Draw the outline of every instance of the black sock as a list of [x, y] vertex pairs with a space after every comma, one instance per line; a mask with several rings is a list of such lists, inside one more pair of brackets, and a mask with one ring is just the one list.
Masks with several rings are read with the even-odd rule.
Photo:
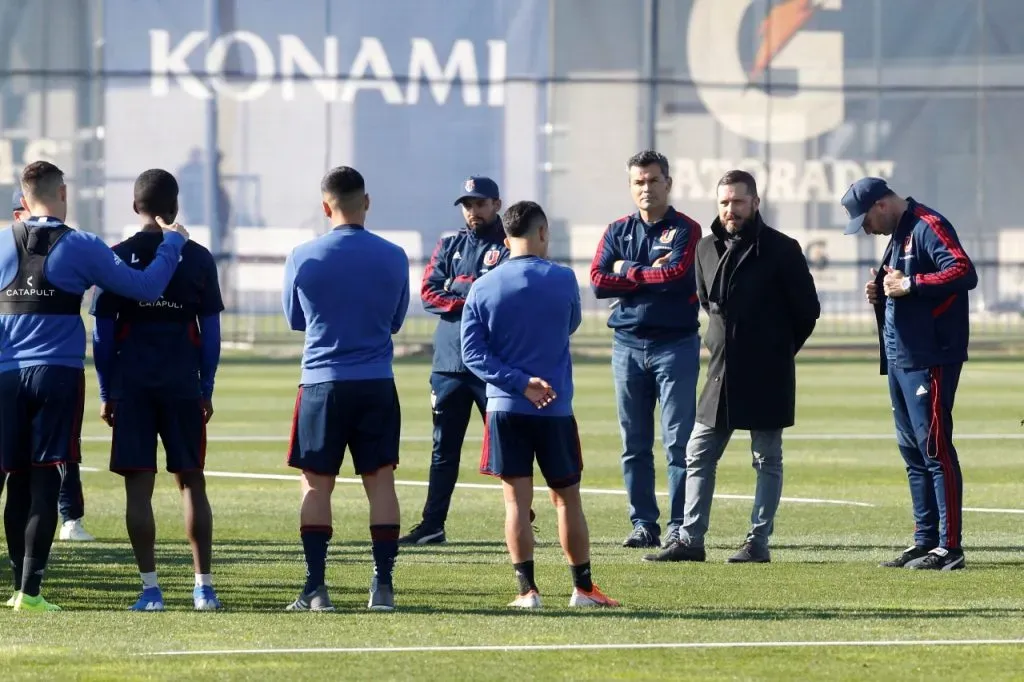
[[393, 568], [398, 552], [398, 539], [400, 531], [400, 525], [371, 525], [370, 530], [375, 568], [375, 574], [380, 584], [391, 585], [393, 581]]
[[519, 563], [513, 565], [519, 586], [520, 595], [524, 595], [530, 592], [531, 590], [539, 592], [535, 582], [534, 571], [534, 561], [530, 560]]
[[57, 467], [40, 467], [32, 470], [30, 477], [31, 481], [31, 505], [29, 517], [24, 530], [25, 544], [25, 556], [22, 568], [22, 593], [34, 598], [40, 594], [42, 580], [46, 568], [58, 522], [57, 500], [61, 489], [62, 473]]
[[306, 581], [303, 593], [309, 595], [325, 583], [326, 562], [328, 550], [328, 544], [333, 534], [333, 529], [329, 526], [303, 526], [299, 529], [303, 546], [306, 568]]
[[18, 593], [21, 590], [22, 568], [20, 561], [15, 561], [12, 557], [9, 561], [12, 574], [13, 590]]
[[582, 591], [589, 592], [593, 589], [593, 584], [591, 576], [591, 566], [590, 561], [579, 565], [572, 566], [574, 586]]

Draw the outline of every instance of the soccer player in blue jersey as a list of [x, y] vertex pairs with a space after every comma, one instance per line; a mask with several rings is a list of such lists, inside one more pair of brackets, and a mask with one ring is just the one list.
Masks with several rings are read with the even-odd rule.
[[[205, 483], [206, 426], [213, 414], [212, 398], [220, 351], [220, 313], [224, 310], [215, 260], [207, 249], [191, 240], [182, 249], [178, 267], [162, 296], [155, 302], [135, 301], [100, 289], [94, 294], [92, 312], [96, 319], [93, 338], [93, 355], [99, 382], [102, 420], [112, 428], [110, 470], [124, 477], [126, 496], [125, 522], [142, 581], [142, 592], [131, 611], [163, 611], [165, 602], [158, 583], [155, 556], [156, 529], [152, 504], [157, 467], [157, 439], [164, 444], [167, 470], [174, 475], [183, 499], [186, 532], [192, 551], [195, 576], [194, 610], [214, 610], [222, 608], [212, 585], [211, 566], [213, 519]], [[154, 169], [143, 172], [135, 181], [133, 209], [141, 218], [141, 230], [113, 248], [120, 258], [135, 268], [143, 269], [153, 261], [165, 237], [159, 224], [173, 222], [178, 212], [178, 183], [168, 171]]]
[[67, 211], [67, 190], [61, 170], [47, 161], [29, 163], [22, 175], [23, 204], [30, 214], [26, 221], [0, 231], [0, 415], [0, 468], [8, 474], [4, 527], [13, 573], [21, 576], [19, 592], [8, 603], [17, 610], [44, 611], [60, 610], [41, 597], [41, 585], [57, 524], [57, 501], [66, 464], [80, 461], [80, 438], [84, 404], [84, 364], [86, 337], [80, 309], [84, 292], [93, 285], [140, 300], [157, 301], [173, 274], [188, 233], [181, 225], [162, 225], [165, 237], [151, 265], [142, 272], [129, 267], [96, 236], [65, 226]]
[[370, 202], [361, 173], [344, 165], [328, 172], [321, 182], [322, 209], [334, 228], [329, 233], [295, 248], [286, 261], [283, 301], [284, 313], [292, 329], [306, 332], [300, 383], [295, 406], [288, 465], [302, 470], [302, 501], [300, 511], [300, 533], [306, 564], [306, 586], [287, 610], [333, 611], [325, 580], [327, 546], [333, 534], [331, 496], [347, 447], [368, 499], [374, 573], [370, 584], [369, 609], [389, 611], [394, 609], [392, 573], [398, 550], [400, 515], [393, 474], [399, 460], [401, 413], [392, 367], [393, 353], [392, 335], [400, 331], [409, 307], [409, 260], [401, 248], [366, 230], [364, 224]]
[[467, 368], [487, 383], [487, 409], [481, 471], [502, 478], [506, 510], [505, 537], [519, 584], [519, 594], [510, 606], [521, 608], [541, 608], [541, 598], [534, 578], [533, 535], [529, 519], [533, 495], [533, 465], [535, 457], [557, 511], [560, 543], [573, 572], [574, 588], [569, 604], [574, 607], [619, 606], [592, 583], [588, 531], [579, 489], [583, 465], [578, 431], [572, 408], [573, 389], [570, 338], [582, 321], [579, 285], [572, 270], [546, 260], [550, 236], [546, 215], [535, 202], [519, 202], [509, 207], [502, 220], [511, 257], [506, 264], [479, 278], [469, 293], [462, 317], [462, 355]]

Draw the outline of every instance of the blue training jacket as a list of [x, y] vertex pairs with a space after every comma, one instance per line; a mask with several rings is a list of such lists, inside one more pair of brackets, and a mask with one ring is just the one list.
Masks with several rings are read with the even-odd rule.
[[[879, 339], [881, 373], [886, 374], [890, 363], [901, 369], [917, 369], [966, 361], [969, 339], [969, 311], [968, 292], [978, 285], [978, 276], [974, 265], [964, 250], [954, 228], [947, 219], [934, 210], [908, 197], [908, 206], [886, 250], [876, 280], [879, 292], [879, 300], [875, 307]], [[895, 262], [911, 281], [910, 294], [889, 300], [882, 292], [882, 280], [885, 274], [884, 266]], [[887, 357], [885, 339], [886, 331], [894, 335], [895, 357]], [[887, 304], [892, 306], [893, 329], [887, 330], [885, 322]]]

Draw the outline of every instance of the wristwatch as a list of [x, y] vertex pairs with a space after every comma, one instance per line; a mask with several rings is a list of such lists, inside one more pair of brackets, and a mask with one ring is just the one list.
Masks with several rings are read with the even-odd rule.
[[901, 289], [904, 291], [909, 292], [911, 288], [912, 283], [911, 276], [905, 276], [901, 281]]

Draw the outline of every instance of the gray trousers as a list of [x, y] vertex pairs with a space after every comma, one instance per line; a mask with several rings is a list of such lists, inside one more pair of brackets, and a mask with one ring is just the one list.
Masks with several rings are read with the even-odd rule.
[[[686, 452], [685, 504], [684, 521], [680, 534], [681, 539], [694, 547], [703, 547], [708, 527], [716, 479], [717, 466], [734, 432], [730, 429], [719, 429], [696, 423], [689, 439]], [[783, 471], [782, 458], [782, 429], [763, 431], [751, 430], [753, 467], [756, 472], [756, 484], [750, 530], [745, 541], [762, 547], [767, 547], [782, 494]]]

